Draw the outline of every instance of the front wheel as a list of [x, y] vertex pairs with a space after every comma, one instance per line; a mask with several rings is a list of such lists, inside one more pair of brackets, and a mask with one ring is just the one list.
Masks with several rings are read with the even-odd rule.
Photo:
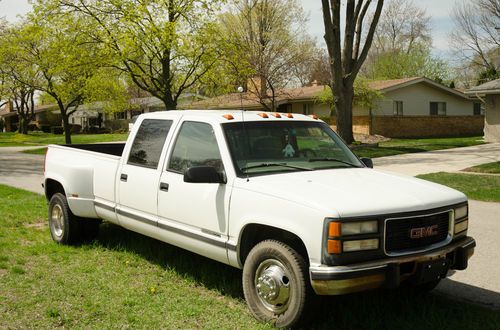
[[276, 327], [290, 327], [301, 321], [308, 302], [312, 294], [308, 281], [307, 265], [303, 257], [292, 248], [281, 242], [273, 240], [265, 240], [256, 245], [250, 252], [245, 262], [243, 270], [243, 288], [245, 298], [251, 312], [258, 320], [266, 322], [272, 321]]

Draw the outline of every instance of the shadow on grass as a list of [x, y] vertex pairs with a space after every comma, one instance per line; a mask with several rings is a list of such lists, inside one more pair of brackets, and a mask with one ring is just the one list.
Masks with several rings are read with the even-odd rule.
[[[490, 329], [500, 329], [500, 312], [481, 308], [467, 303], [458, 302], [442, 296], [433, 294], [421, 295], [412, 295], [403, 290], [379, 290], [342, 296], [318, 297], [310, 311], [306, 328], [319, 329], [409, 329], [469, 329], [473, 328]], [[244, 299], [241, 286], [241, 270], [220, 263], [176, 247], [104, 222], [97, 240], [92, 243], [111, 250], [124, 251], [138, 255], [150, 262], [174, 271], [182, 277], [187, 278], [209, 289], [217, 290], [223, 294], [238, 299]], [[480, 289], [469, 286], [471, 290]]]

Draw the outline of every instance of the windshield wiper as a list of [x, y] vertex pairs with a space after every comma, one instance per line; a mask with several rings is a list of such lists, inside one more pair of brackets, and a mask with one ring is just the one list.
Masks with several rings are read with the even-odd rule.
[[250, 169], [260, 168], [265, 167], [269, 167], [278, 166], [295, 169], [300, 170], [304, 170], [311, 171], [314, 169], [309, 168], [292, 165], [290, 165], [286, 163], [262, 163], [260, 164], [254, 165], [241, 168], [240, 170], [243, 171]]
[[333, 161], [342, 163], [350, 166], [351, 167], [360, 167], [356, 165], [336, 158], [324, 157], [326, 158], [311, 158], [310, 157], [309, 162], [326, 161]]

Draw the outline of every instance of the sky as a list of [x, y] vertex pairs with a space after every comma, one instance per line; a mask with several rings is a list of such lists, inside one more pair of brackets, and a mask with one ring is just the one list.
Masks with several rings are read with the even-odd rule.
[[[458, 0], [414, 0], [414, 4], [426, 9], [427, 14], [431, 16], [431, 24], [433, 41], [434, 55], [450, 59], [452, 55], [448, 41], [448, 37], [454, 27], [450, 15], [454, 4]], [[318, 45], [323, 46], [324, 42], [323, 37], [324, 31], [320, 0], [300, 0], [304, 9], [309, 15], [308, 29], [310, 34], [317, 39]], [[30, 10], [30, 6], [27, 0], [0, 0], [0, 17], [5, 17], [10, 21], [15, 20], [17, 14], [23, 14]]]

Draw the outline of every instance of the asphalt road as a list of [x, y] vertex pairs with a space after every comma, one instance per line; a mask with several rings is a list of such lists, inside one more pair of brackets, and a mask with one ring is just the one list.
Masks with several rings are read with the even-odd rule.
[[[442, 282], [434, 292], [476, 303], [500, 310], [500, 237], [500, 203], [490, 203], [471, 200], [469, 204], [470, 213], [469, 222], [469, 234], [477, 240], [477, 247], [466, 271], [450, 272], [451, 276]], [[496, 161], [500, 161], [500, 143], [494, 144], [421, 153], [378, 158], [374, 160], [376, 169], [392, 171], [410, 175], [415, 175], [443, 171], [451, 172], [475, 165]], [[44, 157], [39, 155], [31, 155], [18, 152], [24, 148], [6, 148], [0, 148], [0, 183], [5, 184], [43, 194], [43, 189], [41, 185], [43, 178]]]

